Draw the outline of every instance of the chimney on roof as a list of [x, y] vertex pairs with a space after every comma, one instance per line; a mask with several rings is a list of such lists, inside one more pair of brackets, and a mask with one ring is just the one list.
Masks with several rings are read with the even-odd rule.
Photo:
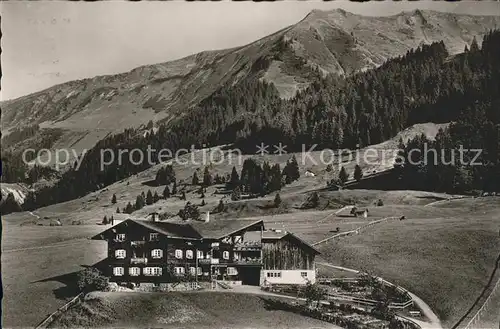
[[204, 222], [207, 223], [210, 221], [210, 214], [208, 210], [205, 216]]

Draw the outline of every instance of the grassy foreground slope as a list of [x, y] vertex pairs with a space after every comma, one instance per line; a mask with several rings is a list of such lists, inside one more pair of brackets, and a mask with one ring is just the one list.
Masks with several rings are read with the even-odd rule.
[[418, 295], [437, 313], [445, 326], [451, 326], [467, 311], [486, 283], [493, 268], [500, 249], [499, 231], [500, 227], [500, 199], [492, 198], [458, 200], [427, 207], [403, 206], [393, 208], [394, 212], [407, 216], [405, 221], [391, 221], [378, 225], [363, 233], [318, 246], [324, 257], [332, 263], [359, 269], [364, 269], [402, 286]]
[[84, 266], [92, 265], [106, 257], [107, 253], [106, 243], [88, 240], [85, 238], [102, 230], [102, 226], [92, 225], [59, 227], [39, 226], [30, 227], [14, 225], [2, 221], [3, 232], [1, 261], [2, 265], [1, 271], [3, 288], [2, 311], [2, 328], [21, 328], [34, 327], [44, 319], [48, 314], [53, 312], [63, 305], [76, 293], [67, 287], [69, 282], [75, 280], [71, 273], [82, 270]]
[[91, 293], [84, 302], [70, 309], [62, 317], [51, 324], [50, 328], [72, 328], [76, 327], [105, 328], [113, 327], [128, 328], [139, 327], [201, 329], [216, 328], [220, 329], [229, 328], [239, 329], [248, 328], [297, 328], [337, 328], [331, 324], [289, 312], [268, 309], [266, 303], [267, 297], [233, 293], [212, 292], [194, 293], [138, 293]]

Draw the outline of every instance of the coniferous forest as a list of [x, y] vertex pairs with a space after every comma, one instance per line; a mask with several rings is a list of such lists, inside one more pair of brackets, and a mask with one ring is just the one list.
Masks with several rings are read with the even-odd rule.
[[[275, 85], [261, 81], [259, 76], [250, 75], [235, 85], [224, 86], [175, 121], [161, 125], [157, 131], [145, 135], [131, 128], [102, 140], [86, 154], [79, 169], [66, 171], [56, 184], [30, 195], [26, 207], [33, 208], [76, 198], [144, 170], [150, 165], [146, 161], [138, 165], [125, 161], [119, 165], [115, 162], [101, 170], [101, 149], [141, 149], [146, 151], [149, 144], [152, 149], [176, 149], [233, 143], [243, 151], [254, 152], [256, 144], [286, 144], [288, 151], [301, 150], [302, 145], [311, 146], [318, 143], [318, 148], [351, 148], [379, 143], [395, 136], [399, 131], [416, 123], [433, 122], [438, 123], [453, 122], [449, 129], [440, 132], [433, 145], [449, 150], [463, 144], [465, 148], [480, 147], [484, 149], [483, 158], [486, 166], [475, 168], [445, 165], [415, 167], [405, 162], [398, 167], [401, 178], [412, 188], [446, 191], [461, 191], [486, 188], [486, 180], [492, 186], [500, 186], [499, 176], [500, 72], [500, 31], [492, 31], [485, 36], [481, 46], [475, 41], [460, 54], [451, 57], [442, 42], [421, 46], [400, 57], [391, 59], [378, 68], [344, 78], [336, 75], [324, 75], [317, 70], [312, 70], [316, 76], [314, 83], [291, 99], [281, 99]], [[405, 152], [412, 147], [421, 147], [426, 141], [419, 137], [402, 146]], [[24, 180], [24, 173], [15, 171], [19, 182]], [[249, 181], [246, 186], [252, 190], [253, 183]]]

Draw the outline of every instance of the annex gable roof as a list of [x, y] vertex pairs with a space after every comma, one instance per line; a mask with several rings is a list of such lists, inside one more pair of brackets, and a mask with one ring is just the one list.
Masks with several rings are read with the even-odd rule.
[[286, 238], [293, 240], [298, 243], [305, 246], [316, 254], [320, 254], [320, 252], [313, 246], [292, 233], [287, 231], [280, 231], [271, 230], [267, 231], [263, 231], [262, 241], [268, 240], [269, 241], [276, 240], [280, 240]]
[[238, 232], [251, 227], [254, 226], [260, 225], [264, 226], [263, 220], [248, 220], [235, 219], [231, 220], [215, 220], [207, 223], [205, 222], [193, 222], [189, 224], [204, 238], [219, 239]]

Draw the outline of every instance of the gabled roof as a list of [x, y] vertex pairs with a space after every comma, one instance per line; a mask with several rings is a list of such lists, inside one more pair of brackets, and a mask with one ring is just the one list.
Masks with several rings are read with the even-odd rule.
[[117, 227], [127, 225], [133, 223], [140, 225], [151, 230], [172, 238], [197, 239], [201, 238], [200, 234], [196, 231], [188, 224], [172, 223], [168, 222], [157, 222], [141, 220], [133, 219], [127, 219], [100, 233], [91, 238], [95, 240], [103, 240], [103, 235], [113, 230]]
[[188, 224], [180, 223], [164, 222], [156, 221], [133, 220], [137, 223], [152, 230], [156, 231], [170, 237], [187, 238], [198, 239], [203, 237], [192, 227]]
[[[127, 225], [134, 223], [164, 235], [170, 238], [176, 238], [196, 240], [207, 239], [219, 239], [238, 232], [255, 225], [259, 224], [264, 225], [263, 220], [217, 220], [209, 222], [192, 222], [188, 223], [182, 222], [174, 222], [150, 221], [134, 219], [127, 219], [92, 237], [93, 240], [100, 240], [104, 239], [104, 235], [112, 231], [117, 227]], [[311, 245], [290, 232], [285, 231], [264, 230], [262, 240], [280, 240], [286, 237], [292, 239], [305, 246], [317, 254], [321, 253]]]
[[91, 239], [98, 240], [104, 239], [101, 236], [112, 230], [116, 227], [126, 225], [125, 223], [135, 223], [171, 238], [198, 239], [219, 239], [242, 230], [251, 226], [263, 223], [263, 220], [218, 220], [206, 223], [207, 222], [192, 222], [188, 223], [182, 222], [173, 222], [151, 221], [131, 219], [128, 219], [96, 235]]
[[320, 255], [320, 253], [315, 247], [308, 243], [303, 240], [294, 234], [290, 232], [285, 231], [281, 231], [277, 232], [273, 230], [268, 230], [270, 231], [264, 231], [263, 234], [262, 239], [265, 240], [280, 240], [286, 237], [291, 238], [291, 239], [296, 241], [300, 244], [304, 245], [315, 253]]

